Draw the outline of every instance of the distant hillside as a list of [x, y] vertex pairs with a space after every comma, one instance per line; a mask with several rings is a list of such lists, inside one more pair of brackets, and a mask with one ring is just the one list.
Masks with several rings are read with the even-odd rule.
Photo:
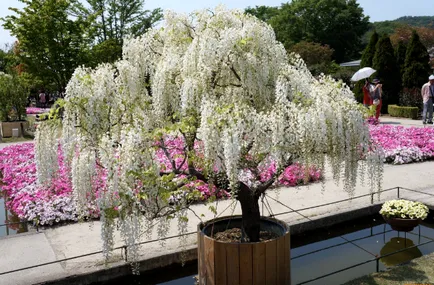
[[430, 28], [434, 29], [434, 16], [404, 16], [392, 21], [382, 21], [371, 23], [371, 29], [366, 33], [362, 39], [363, 44], [367, 44], [372, 33], [374, 29], [380, 34], [388, 34], [390, 35], [394, 33], [395, 29], [401, 26], [406, 26], [423, 27]]
[[419, 16], [415, 17], [411, 16], [406, 16], [396, 19], [394, 22], [405, 24], [412, 26], [421, 27], [434, 28], [434, 16]]
[[372, 31], [375, 27], [376, 31], [381, 34], [383, 33], [392, 34], [396, 28], [403, 25], [407, 25], [411, 26], [418, 27], [434, 28], [434, 16], [404, 16], [392, 21], [384, 21], [376, 22], [372, 23]]

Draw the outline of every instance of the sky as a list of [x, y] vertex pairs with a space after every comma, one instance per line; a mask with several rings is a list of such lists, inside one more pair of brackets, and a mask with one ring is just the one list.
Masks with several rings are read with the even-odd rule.
[[[356, 0], [364, 10], [365, 15], [369, 16], [371, 22], [389, 20], [393, 20], [402, 16], [434, 16], [434, 0]], [[249, 6], [253, 7], [258, 5], [279, 6], [283, 2], [288, 2], [283, 0], [145, 0], [145, 8], [150, 10], [159, 7], [165, 9], [169, 9], [180, 12], [190, 12], [194, 10], [214, 7], [219, 4], [223, 4], [230, 8], [236, 8], [243, 9]], [[17, 0], [0, 0], [0, 17], [4, 17], [12, 13], [7, 7], [24, 8], [23, 4]], [[0, 45], [14, 42], [14, 38], [0, 25]]]

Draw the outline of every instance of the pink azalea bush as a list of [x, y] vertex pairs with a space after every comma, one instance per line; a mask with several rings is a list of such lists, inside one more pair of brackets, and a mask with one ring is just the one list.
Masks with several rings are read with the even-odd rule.
[[[70, 169], [64, 164], [62, 152], [59, 146], [59, 170], [49, 185], [37, 185], [37, 175], [34, 154], [34, 145], [30, 143], [9, 146], [0, 150], [0, 172], [3, 176], [1, 190], [6, 194], [7, 200], [6, 206], [21, 219], [30, 221], [42, 225], [50, 225], [63, 221], [77, 221], [77, 212], [73, 196], [72, 186], [70, 178]], [[158, 160], [167, 171], [172, 170], [171, 160], [175, 160], [175, 167], [181, 171], [186, 170], [187, 166], [182, 154], [184, 147], [183, 140], [178, 138], [169, 138], [164, 140], [164, 146], [168, 151], [170, 160], [160, 147], [156, 152]], [[311, 181], [318, 181], [321, 177], [320, 171], [311, 168], [307, 171], [303, 166], [296, 164], [287, 168], [278, 180], [277, 185], [293, 186]], [[228, 192], [222, 190], [198, 180], [186, 183], [182, 190], [171, 197], [171, 201], [175, 202], [190, 191], [198, 191], [197, 201], [203, 201], [213, 196], [220, 198], [226, 198], [230, 196]], [[99, 218], [99, 212], [96, 203], [96, 199], [105, 188], [105, 182], [106, 174], [104, 170], [99, 168], [93, 183], [93, 194], [87, 198], [88, 202], [85, 210], [88, 218]], [[276, 170], [275, 164], [271, 163], [266, 167], [262, 169], [261, 180], [265, 181], [273, 175]], [[201, 147], [199, 144], [196, 148], [200, 156]], [[182, 173], [178, 176], [182, 179]]]
[[[72, 192], [72, 187], [70, 179], [70, 170], [64, 164], [61, 150], [59, 147], [59, 171], [49, 186], [37, 185], [37, 176], [34, 155], [34, 144], [28, 143], [10, 146], [0, 150], [0, 171], [3, 175], [2, 182], [2, 190], [8, 198], [6, 206], [21, 219], [33, 221], [43, 225], [64, 221], [77, 221], [77, 214]], [[434, 128], [407, 128], [399, 126], [369, 124], [372, 141], [382, 147], [385, 153], [385, 162], [396, 164], [401, 164], [422, 161], [434, 158]], [[156, 155], [164, 171], [173, 171], [172, 160], [179, 173], [179, 179], [183, 178], [182, 171], [187, 170], [188, 162], [183, 159], [184, 143], [182, 139], [168, 137], [162, 142], [156, 143]], [[288, 167], [277, 180], [275, 185], [294, 186], [321, 179], [321, 172], [314, 167], [307, 168], [299, 164], [295, 164]], [[196, 191], [200, 194], [195, 198], [199, 201], [207, 200], [212, 196], [219, 198], [226, 198], [231, 195], [223, 190], [199, 181], [190, 181], [178, 192], [171, 197], [171, 201], [175, 202], [191, 191]], [[95, 199], [105, 188], [105, 170], [97, 169], [98, 174], [93, 183], [94, 193], [88, 197], [87, 216], [97, 218], [99, 214]], [[269, 179], [276, 171], [276, 165], [273, 161], [259, 168], [259, 178], [263, 182]], [[253, 179], [252, 171], [246, 170], [243, 174], [246, 181]], [[202, 146], [198, 144], [195, 148], [198, 155], [202, 152]]]
[[[173, 166], [181, 172], [187, 170], [189, 162], [184, 160], [184, 149], [185, 145], [182, 137], [166, 137], [164, 140], [156, 143], [156, 157], [166, 171], [173, 171]], [[277, 186], [294, 186], [311, 182], [318, 181], [321, 177], [321, 172], [313, 166], [307, 169], [302, 164], [295, 164], [286, 168], [275, 184]], [[223, 190], [207, 184], [202, 181], [197, 180], [186, 184], [184, 192], [178, 193], [176, 197], [172, 197], [172, 201], [176, 201], [186, 195], [186, 191], [198, 190], [201, 195], [198, 200], [206, 200], [213, 195], [219, 198], [225, 198], [230, 197], [229, 193]], [[259, 167], [260, 181], [264, 182], [271, 178], [276, 171], [276, 164], [272, 161], [265, 166]], [[251, 180], [255, 180], [252, 171], [246, 170], [242, 175], [241, 180], [249, 185]], [[197, 156], [202, 156], [203, 150], [203, 146], [199, 141], [194, 146]], [[201, 170], [200, 165], [195, 165], [196, 169]], [[216, 166], [213, 171], [218, 171]]]
[[31, 107], [27, 107], [26, 110], [26, 114], [41, 114], [49, 112], [50, 109], [45, 108]]
[[378, 125], [379, 123], [379, 119], [378, 119], [374, 117], [370, 117], [365, 121], [370, 125]]
[[36, 167], [34, 157], [34, 145], [30, 143], [25, 144], [19, 144], [7, 147], [0, 150], [0, 171], [3, 176], [2, 181], [3, 183], [2, 190], [6, 195], [7, 199], [6, 206], [20, 218], [43, 225], [63, 221], [76, 220], [76, 213], [74, 203], [72, 197], [72, 187], [69, 179], [68, 170], [63, 163], [63, 159], [61, 155], [59, 157], [59, 172], [50, 187], [37, 186], [37, 178]]
[[407, 127], [387, 125], [370, 125], [371, 139], [383, 148], [385, 153], [385, 162], [395, 164], [403, 164], [422, 161], [434, 158], [434, 129], [432, 128]]

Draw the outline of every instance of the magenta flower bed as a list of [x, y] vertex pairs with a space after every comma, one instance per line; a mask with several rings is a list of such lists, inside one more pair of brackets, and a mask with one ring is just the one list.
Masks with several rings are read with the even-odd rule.
[[434, 158], [434, 129], [432, 128], [407, 127], [387, 125], [370, 125], [370, 132], [373, 141], [384, 149], [385, 157], [385, 162], [395, 164], [403, 164], [422, 161]]
[[26, 110], [26, 114], [41, 114], [49, 112], [50, 109], [45, 108], [31, 107], [27, 107]]
[[[42, 185], [38, 187], [33, 143], [19, 144], [0, 149], [0, 171], [3, 175], [3, 183], [2, 190], [8, 198], [6, 205], [10, 211], [14, 212], [21, 219], [31, 221], [43, 225], [49, 225], [63, 221], [77, 221], [77, 213], [72, 192], [72, 185], [70, 179], [70, 170], [64, 165], [60, 147], [59, 151], [59, 170], [55, 179], [51, 182], [49, 187]], [[321, 172], [312, 167], [307, 171], [303, 166], [296, 164], [287, 168], [278, 180], [277, 185], [293, 186], [307, 182], [316, 181], [321, 178]], [[189, 191], [198, 190], [200, 194], [199, 201], [205, 200], [212, 196], [220, 198], [226, 198], [230, 196], [227, 192], [208, 185], [201, 181], [191, 181], [180, 192], [170, 198], [174, 202]], [[88, 217], [97, 218], [99, 214], [96, 204], [96, 199], [101, 191], [105, 191], [105, 175], [103, 170], [98, 169], [98, 175], [94, 182], [94, 194], [88, 200], [88, 204], [85, 210]], [[166, 139], [165, 144], [170, 153], [170, 157], [174, 159], [176, 167], [186, 171], [187, 164], [180, 167], [183, 160], [182, 156], [183, 144], [182, 139]], [[171, 170], [172, 166], [170, 161], [160, 148], [157, 152], [157, 157], [167, 171]], [[275, 171], [275, 166], [272, 162], [267, 168], [262, 170], [261, 181], [267, 181]]]
[[[38, 186], [36, 182], [37, 178], [34, 157], [34, 144], [29, 143], [10, 146], [0, 150], [0, 170], [3, 175], [3, 184], [2, 189], [8, 198], [7, 205], [8, 209], [17, 214], [19, 218], [37, 222], [41, 224], [51, 224], [62, 221], [74, 221], [78, 218], [72, 194], [72, 186], [69, 177], [70, 170], [64, 165], [60, 149], [59, 150], [59, 172], [57, 178], [53, 180], [50, 187]], [[402, 164], [432, 159], [434, 155], [434, 129], [385, 125], [369, 125], [372, 140], [383, 148], [386, 162], [396, 164]], [[286, 169], [278, 179], [276, 185], [293, 186], [321, 179], [321, 173], [313, 167], [306, 169], [303, 165], [295, 164]], [[194, 189], [199, 191], [201, 195], [198, 199], [205, 200], [215, 195], [221, 198], [229, 197], [229, 193], [212, 187], [200, 181], [194, 181], [187, 184], [183, 189], [185, 193]], [[184, 145], [182, 139], [176, 138], [165, 139], [165, 146], [168, 150], [171, 158], [175, 161], [175, 167], [186, 171], [187, 163], [181, 166], [184, 160], [182, 154]], [[98, 217], [99, 213], [96, 206], [95, 198], [101, 190], [105, 188], [104, 171], [98, 170], [99, 175], [95, 181], [95, 197], [89, 197], [89, 202], [86, 210], [89, 217]], [[266, 181], [273, 175], [276, 169], [275, 165], [272, 161], [269, 165], [260, 170], [260, 181]], [[157, 152], [157, 157], [167, 171], [171, 170], [172, 166], [170, 161], [160, 148]], [[247, 171], [242, 174], [247, 182], [251, 177], [252, 173]], [[183, 195], [178, 193], [172, 197], [173, 202]], [[196, 148], [200, 154], [201, 148], [199, 144]]]
[[59, 158], [59, 165], [60, 165], [58, 178], [52, 181], [52, 187], [38, 187], [36, 181], [37, 180], [36, 167], [34, 159], [34, 145], [30, 143], [20, 144], [7, 147], [0, 150], [0, 170], [3, 176], [2, 180], [3, 182], [2, 190], [8, 198], [6, 206], [20, 218], [42, 224], [51, 224], [62, 221], [76, 220], [76, 215], [75, 208], [72, 197], [72, 187], [68, 178], [68, 171], [65, 167], [61, 155]]

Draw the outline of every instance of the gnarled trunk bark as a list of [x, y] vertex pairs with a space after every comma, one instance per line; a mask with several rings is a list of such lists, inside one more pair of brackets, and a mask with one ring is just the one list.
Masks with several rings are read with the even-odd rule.
[[248, 237], [249, 242], [259, 242], [260, 226], [260, 221], [259, 198], [248, 186], [243, 183], [240, 183], [240, 187], [239, 189], [237, 198], [240, 202], [242, 210], [242, 230], [244, 234]]

